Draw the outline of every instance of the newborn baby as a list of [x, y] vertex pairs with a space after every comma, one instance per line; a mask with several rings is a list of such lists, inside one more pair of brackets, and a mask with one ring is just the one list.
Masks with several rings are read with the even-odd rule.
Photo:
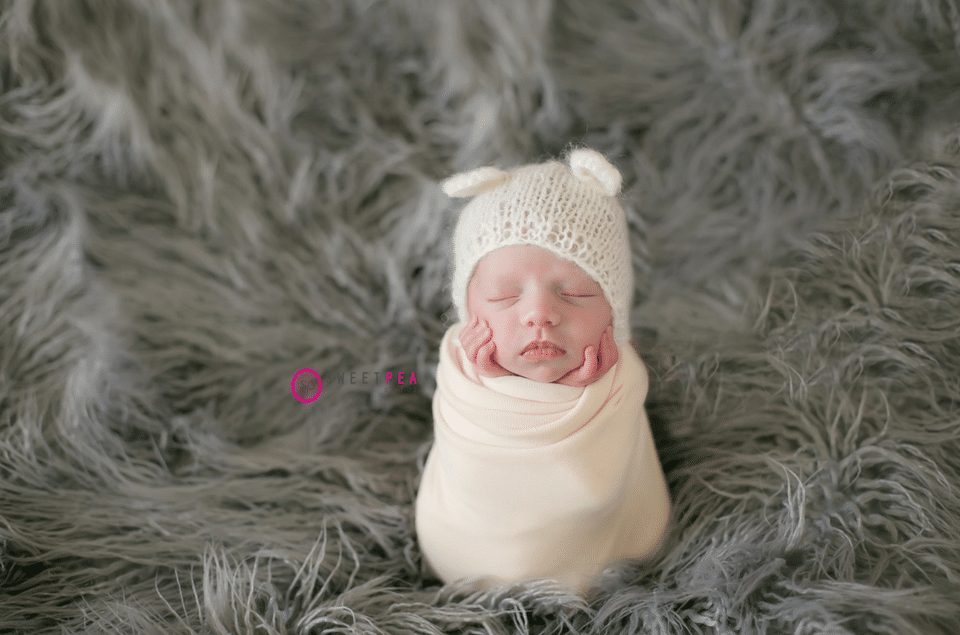
[[446, 583], [471, 577], [493, 585], [550, 577], [582, 592], [606, 564], [619, 559], [651, 557], [663, 542], [669, 526], [670, 501], [643, 405], [649, 384], [645, 368], [629, 341], [629, 312], [634, 287], [625, 215], [616, 200], [621, 176], [598, 152], [577, 149], [570, 155], [570, 168], [558, 162], [526, 166], [509, 173], [485, 167], [450, 178], [443, 187], [450, 196], [474, 196], [461, 214], [454, 237], [454, 300], [461, 318], [443, 337], [433, 407], [435, 440], [423, 472], [416, 507], [416, 530], [427, 566]]

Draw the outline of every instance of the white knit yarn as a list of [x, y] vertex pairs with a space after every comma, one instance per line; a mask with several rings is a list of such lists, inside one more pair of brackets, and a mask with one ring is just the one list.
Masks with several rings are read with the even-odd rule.
[[630, 340], [629, 314], [633, 293], [633, 276], [625, 215], [616, 198], [621, 184], [621, 175], [599, 152], [579, 148], [571, 153], [568, 166], [558, 162], [522, 166], [508, 173], [491, 167], [485, 167], [453, 176], [442, 183], [443, 191], [450, 197], [474, 197], [462, 211], [454, 235], [454, 274], [452, 284], [453, 299], [461, 321], [466, 319], [466, 291], [476, 265], [484, 256], [501, 247], [528, 244], [539, 246], [578, 265], [599, 284], [612, 308], [615, 341], [620, 345]]

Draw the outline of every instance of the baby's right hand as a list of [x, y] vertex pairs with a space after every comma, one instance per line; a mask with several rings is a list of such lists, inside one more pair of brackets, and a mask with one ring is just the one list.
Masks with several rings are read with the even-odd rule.
[[496, 346], [493, 340], [493, 333], [486, 319], [481, 324], [480, 317], [475, 317], [469, 325], [465, 325], [461, 330], [459, 336], [460, 343], [469, 360], [476, 365], [478, 374], [482, 376], [491, 378], [510, 375], [511, 373], [499, 365], [495, 360]]

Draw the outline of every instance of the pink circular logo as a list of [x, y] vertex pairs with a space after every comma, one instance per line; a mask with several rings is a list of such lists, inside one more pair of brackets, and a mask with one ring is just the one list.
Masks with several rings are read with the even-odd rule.
[[[319, 374], [309, 368], [304, 368], [297, 372], [293, 377], [291, 384], [291, 389], [296, 399], [302, 403], [311, 403], [319, 398], [323, 388], [323, 384]], [[316, 394], [312, 397], [308, 399], [303, 398], [297, 393], [296, 382], [298, 377], [305, 372], [309, 373], [315, 377], [318, 385]]]

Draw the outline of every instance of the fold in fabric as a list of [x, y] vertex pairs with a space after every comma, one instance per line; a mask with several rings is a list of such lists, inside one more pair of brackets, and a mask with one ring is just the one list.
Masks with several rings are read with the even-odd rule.
[[626, 558], [645, 558], [654, 554], [669, 530], [670, 500], [644, 408], [649, 381], [645, 367], [631, 345], [620, 345], [618, 362], [604, 375], [586, 388], [536, 382], [516, 375], [491, 379], [478, 376], [459, 344], [460, 323], [450, 328], [442, 340], [433, 407], [435, 440], [426, 463], [416, 501], [416, 530], [426, 564], [444, 582], [480, 577], [495, 585], [550, 577], [581, 591], [607, 563]]

